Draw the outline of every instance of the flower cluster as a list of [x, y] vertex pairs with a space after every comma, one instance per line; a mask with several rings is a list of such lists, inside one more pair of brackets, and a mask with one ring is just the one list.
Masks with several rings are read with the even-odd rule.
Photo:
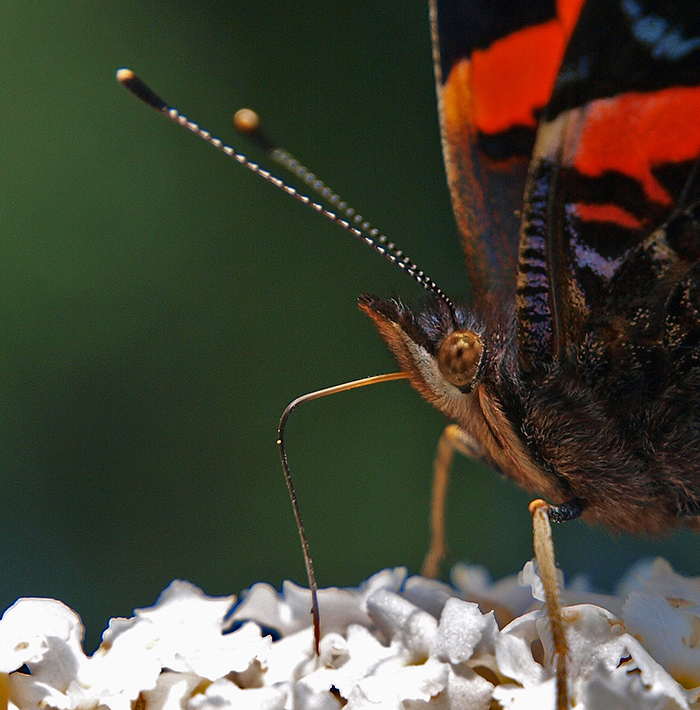
[[[98, 710], [219, 710], [223, 708], [281, 710], [464, 708], [554, 708], [555, 682], [551, 661], [551, 647], [535, 567], [529, 562], [519, 577], [492, 583], [479, 568], [459, 566], [453, 570], [453, 586], [407, 575], [404, 569], [384, 570], [355, 589], [320, 590], [322, 637], [319, 657], [313, 653], [308, 591], [287, 582], [280, 594], [267, 584], [256, 584], [238, 604], [235, 597], [211, 598], [189, 582], [173, 581], [152, 608], [137, 610], [131, 619], [112, 619], [98, 650], [88, 658], [82, 648], [83, 629], [79, 617], [62, 603], [49, 599], [21, 599], [6, 611], [0, 622], [0, 705], [14, 710]], [[616, 596], [595, 595], [576, 585], [564, 591], [572, 700], [576, 708], [676, 709], [696, 707], [700, 693], [700, 580], [679, 577], [665, 561], [658, 560], [630, 571]]]

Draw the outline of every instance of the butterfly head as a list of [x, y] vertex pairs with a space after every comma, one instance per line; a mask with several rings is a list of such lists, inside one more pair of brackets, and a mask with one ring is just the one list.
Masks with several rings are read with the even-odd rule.
[[359, 306], [371, 319], [397, 359], [402, 369], [408, 373], [412, 384], [423, 396], [447, 414], [459, 419], [460, 403], [472, 393], [482, 379], [491, 357], [483, 324], [473, 313], [460, 309], [450, 310], [442, 301], [437, 300], [428, 308], [416, 314], [397, 300], [379, 298], [365, 293], [359, 300]]

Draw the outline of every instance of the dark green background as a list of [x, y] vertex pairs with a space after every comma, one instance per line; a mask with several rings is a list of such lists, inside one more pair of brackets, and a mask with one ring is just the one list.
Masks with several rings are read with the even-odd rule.
[[[0, 142], [0, 470], [0, 606], [26, 595], [54, 595], [80, 611], [93, 647], [108, 618], [149, 604], [174, 577], [190, 579], [211, 594], [235, 593], [257, 581], [304, 580], [302, 557], [275, 450], [275, 426], [285, 405], [297, 395], [361, 376], [393, 370], [394, 364], [354, 300], [363, 291], [421, 299], [418, 286], [343, 233], [135, 101], [113, 80], [116, 68], [130, 65], [170, 101], [218, 134], [234, 138], [228, 116], [242, 104], [257, 107], [283, 142], [397, 241], [453, 296], [468, 293], [442, 169], [434, 104], [427, 13], [423, 0], [407, 2], [92, 2], [36, 3], [5, 0], [0, 8]], [[426, 547], [431, 460], [444, 420], [403, 383], [393, 383], [305, 406], [291, 420], [288, 436], [289, 451], [321, 585], [353, 585], [383, 566], [404, 564], [416, 572]], [[490, 471], [459, 461], [450, 504], [454, 556], [487, 564], [496, 576], [517, 571], [531, 555], [528, 497]], [[559, 558], [567, 574], [585, 571], [605, 586], [639, 555], [663, 552], [684, 572], [698, 571], [698, 538], [688, 535], [651, 546], [574, 523], [556, 530]]]

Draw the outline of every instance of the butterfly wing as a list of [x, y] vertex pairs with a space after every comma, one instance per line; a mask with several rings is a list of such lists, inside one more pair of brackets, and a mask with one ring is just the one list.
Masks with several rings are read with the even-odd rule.
[[519, 357], [524, 371], [536, 372], [586, 338], [592, 324], [603, 315], [611, 324], [616, 317], [621, 324], [611, 339], [635, 338], [631, 325], [649, 341], [656, 333], [634, 326], [641, 312], [657, 299], [657, 310], [665, 308], [669, 285], [697, 261], [699, 234], [697, 219], [685, 210], [697, 202], [700, 193], [697, 169], [700, 145], [700, 11], [699, 3], [643, 0], [587, 0], [569, 43], [553, 91], [540, 123], [526, 190], [519, 256], [517, 300]]
[[[517, 15], [519, 3], [488, 2], [481, 18], [471, 2], [460, 16], [461, 4], [433, 0], [433, 29], [448, 36], [438, 43], [438, 92], [448, 178], [467, 255], [478, 298], [474, 312], [430, 308], [414, 315], [399, 302], [365, 296], [359, 305], [372, 317], [416, 389], [477, 441], [487, 460], [517, 482], [555, 502], [578, 501], [586, 516], [619, 530], [659, 532], [700, 513], [700, 257], [700, 15], [698, 1], [588, 0], [585, 5], [563, 1], [535, 20]], [[441, 368], [443, 348], [455, 330], [476, 333], [484, 343], [476, 381], [465, 388]], [[525, 186], [518, 243], [507, 200]], [[525, 179], [521, 169], [533, 135], [532, 158]], [[529, 76], [535, 70], [545, 72], [544, 79]], [[548, 50], [535, 62], [540, 44]], [[509, 278], [515, 305], [507, 298]], [[506, 211], [499, 223], [497, 206]]]
[[510, 302], [514, 296], [521, 204], [539, 115], [549, 100], [568, 38], [574, 27], [582, 0], [527, 0], [476, 0], [469, 2], [454, 0], [431, 0], [431, 16], [439, 112], [448, 182], [476, 302], [495, 292]]

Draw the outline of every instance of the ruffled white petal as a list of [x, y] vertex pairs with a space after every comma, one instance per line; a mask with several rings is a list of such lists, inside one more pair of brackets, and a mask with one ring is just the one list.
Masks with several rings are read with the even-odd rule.
[[[355, 589], [327, 589], [320, 592], [323, 634], [319, 656], [314, 655], [308, 591], [288, 582], [280, 594], [267, 584], [256, 584], [235, 607], [235, 597], [209, 597], [188, 582], [173, 582], [150, 609], [138, 609], [132, 619], [112, 619], [98, 651], [89, 658], [82, 650], [83, 627], [77, 615], [58, 601], [42, 599], [21, 599], [0, 619], [0, 698], [7, 684], [7, 710], [221, 710], [229, 708], [276, 710], [384, 710], [488, 710], [497, 705], [515, 710], [554, 706], [556, 680], [551, 661], [552, 653], [535, 567], [528, 563], [517, 586], [515, 578], [492, 583], [484, 571], [461, 566], [452, 571], [456, 587], [418, 577], [406, 578], [405, 569], [384, 570]], [[564, 600], [581, 602], [566, 607], [564, 615], [569, 648], [569, 677], [571, 696], [577, 710], [662, 708], [672, 710], [696, 708], [700, 689], [700, 581], [678, 576], [665, 562], [637, 567], [635, 577], [628, 576], [617, 596], [592, 594], [581, 581], [563, 592]]]

